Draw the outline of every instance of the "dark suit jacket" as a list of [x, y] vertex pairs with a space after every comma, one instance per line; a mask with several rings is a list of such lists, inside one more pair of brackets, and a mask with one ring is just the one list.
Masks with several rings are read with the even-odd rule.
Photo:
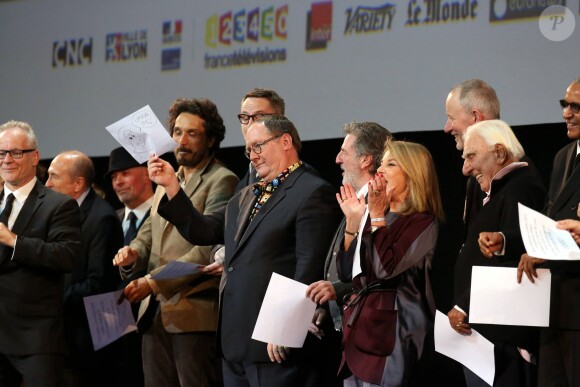
[[260, 181], [260, 178], [256, 176], [256, 171], [252, 165], [251, 167], [251, 162], [248, 170], [247, 170], [245, 174], [240, 180], [236, 187], [235, 191], [236, 193], [238, 192], [245, 187], [249, 185], [251, 185]]
[[[580, 262], [562, 261], [548, 261], [552, 276], [550, 318], [550, 327], [564, 329], [580, 329]], [[577, 215], [578, 205], [580, 201], [580, 167], [571, 173], [573, 160], [576, 154], [576, 140], [560, 150], [555, 157], [551, 176], [547, 202], [544, 213], [555, 220], [570, 219], [579, 219]]]
[[26, 355], [44, 353], [64, 353], [65, 349], [62, 308], [64, 291], [64, 273], [72, 271], [77, 263], [80, 252], [80, 226], [78, 205], [73, 199], [44, 187], [38, 180], [20, 212], [12, 229], [14, 233], [18, 235], [13, 257], [11, 261], [12, 248], [1, 248], [0, 263], [0, 352], [4, 354]]
[[[482, 206], [483, 200], [486, 196], [486, 193], [482, 191], [474, 176], [470, 176], [467, 181], [466, 188], [466, 194], [464, 212], [465, 236], [467, 235], [470, 221], [476, 217]], [[521, 160], [523, 162], [527, 162], [531, 172], [541, 179], [541, 175], [532, 161], [527, 155], [524, 155]]]
[[[472, 266], [517, 267], [521, 256], [525, 251], [519, 228], [518, 202], [536, 210], [541, 209], [545, 195], [545, 190], [540, 178], [527, 167], [521, 167], [510, 172], [502, 178], [492, 182], [491, 197], [488, 203], [482, 207], [476, 217], [471, 220], [467, 237], [457, 259], [455, 273], [455, 304], [469, 314]], [[474, 328], [489, 340], [495, 343], [504, 343], [524, 348], [536, 352], [540, 332], [536, 328], [505, 326], [486, 324], [473, 324]], [[506, 238], [506, 250], [504, 256], [495, 256], [489, 259], [481, 255], [478, 242], [479, 232], [503, 232]]]
[[72, 361], [76, 363], [82, 363], [82, 355], [94, 352], [83, 300], [84, 297], [112, 291], [116, 289], [119, 282], [118, 269], [111, 264], [116, 253], [123, 244], [123, 236], [121, 224], [115, 211], [108, 202], [97, 196], [91, 188], [88, 194], [80, 206], [81, 236], [81, 243], [82, 249], [79, 255], [79, 262], [72, 273], [66, 274], [64, 304], [66, 336]]
[[[274, 272], [306, 284], [322, 279], [325, 255], [333, 233], [340, 220], [340, 214], [333, 187], [306, 168], [299, 168], [289, 175], [273, 194], [252, 221], [248, 223], [249, 216], [256, 199], [251, 187], [247, 187], [232, 197], [224, 209], [205, 217], [194, 210], [182, 191], [169, 202], [161, 203], [158, 213], [176, 225], [182, 235], [195, 244], [215, 244], [225, 242], [226, 255], [224, 265], [228, 278], [222, 294], [221, 311], [221, 347], [225, 358], [230, 361], [269, 362], [265, 343], [252, 340], [251, 336], [271, 276]], [[306, 351], [313, 336], [309, 334], [304, 349], [293, 351], [297, 354]]]

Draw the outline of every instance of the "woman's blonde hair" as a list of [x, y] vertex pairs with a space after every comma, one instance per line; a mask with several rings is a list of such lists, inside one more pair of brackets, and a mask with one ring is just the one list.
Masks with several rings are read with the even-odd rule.
[[409, 188], [409, 192], [402, 209], [401, 214], [408, 215], [417, 212], [429, 212], [441, 221], [445, 220], [442, 206], [437, 176], [433, 160], [429, 151], [422, 145], [415, 143], [404, 141], [394, 141], [388, 140], [385, 145], [385, 158], [390, 155], [397, 161], [406, 177]]

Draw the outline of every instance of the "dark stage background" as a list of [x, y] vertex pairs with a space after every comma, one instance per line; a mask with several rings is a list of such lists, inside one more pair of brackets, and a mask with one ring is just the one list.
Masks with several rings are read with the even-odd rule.
[[[453, 276], [454, 262], [462, 242], [463, 234], [463, 225], [462, 220], [466, 179], [461, 173], [462, 160], [452, 137], [441, 130], [436, 131], [402, 132], [394, 134], [396, 139], [417, 142], [427, 146], [435, 160], [446, 217], [446, 222], [441, 225], [437, 249], [433, 262], [432, 279], [438, 310], [446, 314], [452, 306]], [[513, 127], [514, 131], [522, 144], [527, 154], [534, 162], [542, 175], [547, 186], [552, 167], [552, 160], [558, 150], [570, 141], [566, 138], [566, 128], [564, 123], [554, 123]], [[426, 349], [425, 363], [417, 377], [419, 386], [443, 385], [460, 387], [464, 385], [461, 368], [457, 363], [434, 351], [432, 339]], [[302, 159], [318, 169], [321, 175], [338, 189], [341, 182], [340, 170], [334, 161], [342, 142], [342, 138], [326, 140], [308, 141], [303, 143]], [[218, 154], [218, 158], [241, 178], [248, 168], [248, 161], [243, 154], [243, 146], [221, 149]], [[110, 181], [103, 180], [103, 174], [107, 171], [108, 157], [93, 158], [97, 172], [96, 184], [104, 190], [105, 196], [116, 209], [121, 207], [111, 188]], [[168, 154], [163, 157], [174, 163], [173, 155]], [[45, 166], [49, 166], [50, 160], [42, 160]]]

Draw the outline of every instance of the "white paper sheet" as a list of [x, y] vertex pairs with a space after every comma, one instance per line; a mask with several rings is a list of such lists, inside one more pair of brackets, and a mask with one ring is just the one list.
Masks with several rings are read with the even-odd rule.
[[157, 280], [162, 280], [175, 278], [193, 274], [199, 273], [200, 269], [204, 267], [204, 265], [193, 263], [177, 261], [171, 261], [167, 263], [161, 271], [151, 277], [152, 279]]
[[491, 386], [493, 385], [495, 374], [494, 345], [473, 329], [471, 335], [465, 336], [457, 332], [450, 326], [448, 317], [444, 314], [437, 310], [436, 314], [434, 334], [435, 334], [435, 350], [440, 353], [453, 359], [465, 366]]
[[540, 258], [551, 260], [580, 260], [580, 249], [570, 234], [567, 230], [561, 230], [556, 228], [556, 222], [548, 217], [518, 202], [519, 221], [522, 237], [526, 251], [530, 256]]
[[307, 285], [280, 275], [273, 273], [263, 301], [259, 315], [251, 338], [263, 342], [296, 348], [302, 348], [317, 305], [306, 296]]
[[131, 310], [130, 303], [125, 299], [119, 304], [118, 302], [123, 290], [116, 291], [92, 296], [84, 297], [84, 302], [90, 330], [95, 351], [100, 349], [128, 333], [137, 330], [134, 317]]
[[482, 323], [504, 325], [533, 326], [548, 327], [549, 323], [551, 280], [551, 272], [547, 269], [537, 269], [538, 277], [532, 284], [524, 273], [522, 281], [519, 285], [516, 279], [517, 268], [473, 266], [472, 277], [469, 320], [473, 323]]
[[146, 162], [151, 154], [161, 155], [172, 150], [178, 145], [172, 138], [157, 118], [149, 105], [106, 127], [107, 131], [134, 157], [137, 162], [142, 163]]

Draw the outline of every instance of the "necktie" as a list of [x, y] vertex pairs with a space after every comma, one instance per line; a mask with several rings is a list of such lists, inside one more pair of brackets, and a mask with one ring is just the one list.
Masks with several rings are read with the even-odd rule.
[[13, 204], [15, 198], [13, 194], [12, 193], [7, 196], [4, 208], [1, 214], [0, 215], [0, 222], [8, 226], [8, 220], [12, 210]]
[[576, 169], [576, 168], [580, 163], [580, 154], [576, 155], [576, 156], [574, 160], [574, 169]]
[[136, 224], [137, 218], [134, 212], [132, 210], [128, 215], [127, 219], [129, 220], [129, 226], [125, 234], [124, 239], [124, 245], [126, 246], [130, 244], [130, 243], [135, 237], [137, 233], [137, 229]]

